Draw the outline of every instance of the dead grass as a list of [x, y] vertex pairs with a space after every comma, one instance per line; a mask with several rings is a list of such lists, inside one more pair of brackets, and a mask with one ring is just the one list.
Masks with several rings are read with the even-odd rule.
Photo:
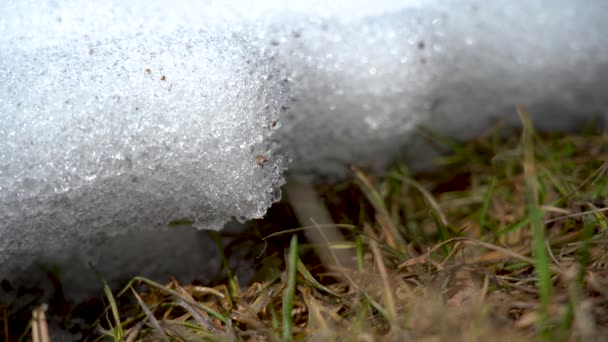
[[[258, 232], [270, 225], [278, 233], [265, 235], [266, 250], [258, 258], [259, 269], [253, 284], [246, 288], [236, 287], [238, 273], [229, 272], [224, 282], [211, 287], [177, 283], [159, 284], [137, 277], [121, 291], [108, 296], [108, 307], [97, 323], [98, 340], [151, 341], [247, 340], [255, 341], [325, 340], [392, 341], [510, 341], [519, 340], [592, 341], [608, 335], [608, 218], [608, 136], [592, 132], [582, 135], [539, 135], [534, 132], [525, 114], [521, 113], [524, 127], [520, 134], [501, 138], [497, 129], [475, 141], [464, 143], [443, 140], [455, 153], [439, 161], [439, 172], [413, 175], [403, 166], [396, 166], [383, 177], [374, 177], [353, 167], [353, 181], [316, 189], [336, 225], [314, 225], [298, 229], [287, 223], [293, 215], [289, 208], [257, 224]], [[353, 259], [351, 267], [321, 263], [310, 243], [305, 242], [302, 232], [308, 230], [320, 232], [329, 227], [340, 230], [346, 238], [324, 247], [334, 251], [348, 250]]]

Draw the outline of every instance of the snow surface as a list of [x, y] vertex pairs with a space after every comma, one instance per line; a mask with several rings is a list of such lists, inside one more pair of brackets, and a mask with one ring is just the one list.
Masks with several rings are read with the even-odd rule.
[[[399, 156], [418, 163], [430, 158], [428, 142], [415, 134], [419, 125], [458, 138], [472, 138], [499, 119], [516, 125], [515, 107], [522, 104], [534, 117], [538, 128], [571, 129], [596, 113], [606, 119], [608, 79], [608, 2], [600, 0], [500, 0], [489, 2], [469, 0], [337, 0], [333, 1], [255, 0], [5, 1], [0, 2], [0, 264], [0, 278], [32, 267], [40, 258], [64, 267], [76, 259], [82, 264], [72, 267], [74, 278], [87, 264], [102, 265], [110, 281], [145, 268], [147, 256], [173, 245], [198, 260], [202, 240], [206, 254], [212, 250], [211, 241], [175, 231], [175, 239], [144, 239], [145, 234], [166, 234], [168, 222], [189, 219], [200, 229], [218, 229], [233, 217], [243, 220], [262, 216], [279, 195], [288, 158], [290, 173], [343, 177], [349, 163], [380, 169]], [[156, 272], [188, 275], [192, 265], [183, 262], [181, 269], [168, 259]], [[111, 274], [128, 260], [133, 260], [125, 274]], [[120, 245], [120, 236], [130, 236], [132, 246]], [[204, 254], [209, 265], [210, 270], [217, 259]]]
[[[155, 244], [109, 252], [100, 251], [115, 235], [142, 237], [140, 230], [155, 234], [173, 222], [187, 220], [200, 229], [220, 229], [233, 218], [242, 221], [263, 216], [270, 205], [280, 197], [284, 159], [273, 152], [270, 145], [286, 95], [286, 83], [275, 60], [253, 48], [242, 37], [210, 28], [206, 30], [169, 16], [165, 18], [162, 8], [156, 8], [156, 15], [130, 20], [139, 9], [109, 5], [104, 2], [73, 2], [77, 8], [43, 1], [30, 4], [15, 1], [16, 9], [3, 2], [0, 42], [0, 240], [0, 277], [13, 277], [39, 260], [77, 267], [71, 260], [121, 272], [125, 262], [135, 262], [166, 248], [163, 240], [151, 239]], [[199, 256], [200, 245], [182, 232], [184, 250]], [[102, 259], [103, 252], [120, 257]], [[64, 258], [73, 254], [80, 257]]]
[[585, 123], [593, 115], [608, 116], [608, 99], [605, 92], [608, 85], [608, 2], [599, 0], [515, 1], [429, 0], [413, 2], [392, 1], [389, 6], [371, 0], [360, 6], [341, 2], [317, 15], [300, 12], [286, 14], [264, 30], [265, 45], [274, 46], [280, 60], [285, 62], [290, 83], [291, 102], [278, 137], [294, 160], [288, 169], [294, 173], [313, 173], [328, 176], [344, 175], [350, 162], [380, 170], [396, 158], [405, 155], [414, 166], [430, 160], [428, 141], [415, 134], [417, 127], [424, 126], [438, 133], [458, 138], [472, 138], [499, 120], [511, 125], [519, 123], [515, 106], [522, 106], [533, 115], [539, 129], [572, 129]]

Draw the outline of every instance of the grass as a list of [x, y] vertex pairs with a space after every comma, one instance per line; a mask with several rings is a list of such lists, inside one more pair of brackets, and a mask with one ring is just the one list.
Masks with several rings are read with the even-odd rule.
[[[274, 207], [266, 219], [254, 222], [254, 231], [265, 250], [253, 261], [258, 271], [247, 288], [238, 286], [238, 271], [232, 270], [225, 256], [226, 277], [212, 286], [179, 283], [159, 284], [138, 276], [117, 293], [106, 291], [108, 306], [95, 324], [96, 340], [135, 341], [262, 340], [272, 341], [311, 340], [414, 341], [538, 340], [566, 341], [599, 340], [608, 334], [608, 217], [608, 135], [592, 132], [579, 135], [541, 134], [535, 132], [525, 112], [520, 112], [523, 126], [519, 134], [507, 134], [498, 128], [471, 142], [441, 141], [454, 152], [440, 159], [437, 172], [412, 174], [405, 165], [396, 165], [381, 178], [353, 167], [351, 181], [314, 188], [335, 224], [301, 224], [294, 221], [293, 211], [285, 201]], [[345, 240], [326, 244], [335, 258], [338, 251], [350, 252], [353, 267], [341, 267], [322, 262], [315, 252], [314, 244], [306, 241], [304, 232], [340, 230]]]

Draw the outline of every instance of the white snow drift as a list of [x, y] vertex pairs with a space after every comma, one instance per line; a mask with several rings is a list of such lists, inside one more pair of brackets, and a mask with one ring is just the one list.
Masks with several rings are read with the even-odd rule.
[[[176, 221], [191, 221], [197, 228], [218, 230], [233, 217], [242, 220], [261, 217], [269, 206], [280, 197], [284, 161], [270, 149], [271, 136], [277, 125], [279, 112], [285, 101], [285, 84], [274, 60], [256, 50], [236, 35], [190, 27], [188, 22], [169, 21], [165, 28], [159, 8], [157, 18], [143, 17], [142, 21], [130, 20], [134, 13], [125, 16], [120, 6], [91, 6], [81, 22], [77, 12], [66, 12], [69, 8], [50, 2], [22, 10], [18, 1], [16, 9], [3, 9], [0, 40], [0, 278], [21, 277], [22, 270], [40, 261], [78, 269], [90, 263], [98, 268], [124, 270], [124, 264], [147, 258], [133, 258], [139, 254], [154, 254], [164, 249], [162, 239], [149, 239], [157, 244], [109, 252], [98, 250], [116, 236], [141, 236], [137, 231], [148, 230], [152, 235]], [[178, 240], [183, 240], [184, 250], [200, 256], [201, 244], [182, 233]], [[116, 12], [119, 20], [103, 17]], [[75, 2], [86, 8], [89, 2]], [[209, 252], [208, 244], [201, 249]]]
[[414, 165], [429, 161], [427, 143], [414, 133], [417, 127], [424, 126], [442, 134], [460, 138], [471, 138], [499, 120], [511, 125], [519, 122], [515, 106], [522, 106], [533, 115], [538, 129], [572, 129], [585, 123], [594, 115], [606, 118], [608, 98], [605, 94], [608, 84], [608, 2], [598, 0], [518, 1], [428, 0], [422, 1], [363, 2], [354, 5], [347, 2], [332, 2], [316, 14], [300, 11], [283, 14], [263, 34], [265, 45], [276, 46], [277, 53], [287, 66], [292, 98], [278, 138], [293, 158], [290, 172], [313, 172], [323, 175], [343, 175], [349, 162], [381, 169], [398, 156], [406, 154]]

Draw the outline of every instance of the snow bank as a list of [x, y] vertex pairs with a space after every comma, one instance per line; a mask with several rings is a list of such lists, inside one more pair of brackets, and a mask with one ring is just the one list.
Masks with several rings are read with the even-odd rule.
[[[196, 228], [220, 230], [232, 218], [242, 221], [263, 216], [270, 205], [280, 198], [284, 162], [270, 146], [285, 99], [285, 83], [275, 60], [254, 49], [242, 37], [189, 24], [198, 17], [193, 14], [187, 22], [181, 17], [165, 17], [161, 7], [156, 7], [155, 15], [138, 12], [143, 2], [134, 7], [74, 1], [75, 8], [49, 1], [29, 4], [19, 2], [3, 4], [0, 40], [0, 234], [0, 277], [17, 275], [37, 260], [76, 260], [84, 265], [111, 263], [103, 268], [120, 270], [139, 253], [155, 254], [164, 241], [156, 239], [156, 244], [128, 250], [119, 258], [102, 259], [100, 250], [109, 239], [143, 231], [156, 234], [174, 221], [191, 221]], [[185, 251], [201, 248], [200, 244], [188, 240], [188, 234], [182, 234]]]
[[572, 129], [585, 123], [593, 115], [607, 116], [608, 102], [605, 90], [608, 85], [608, 3], [600, 0], [571, 1], [567, 0], [500, 1], [484, 2], [470, 0], [368, 1], [351, 2], [335, 1], [328, 5], [313, 4], [308, 10], [294, 7], [257, 32], [266, 46], [272, 46], [287, 68], [292, 99], [278, 136], [286, 151], [294, 157], [289, 171], [296, 173], [313, 173], [329, 176], [343, 175], [349, 162], [380, 170], [397, 157], [407, 155], [414, 166], [428, 160], [428, 142], [415, 134], [417, 127], [424, 126], [438, 133], [458, 138], [471, 138], [499, 120], [511, 125], [518, 123], [516, 106], [523, 106], [533, 115], [538, 129]]

